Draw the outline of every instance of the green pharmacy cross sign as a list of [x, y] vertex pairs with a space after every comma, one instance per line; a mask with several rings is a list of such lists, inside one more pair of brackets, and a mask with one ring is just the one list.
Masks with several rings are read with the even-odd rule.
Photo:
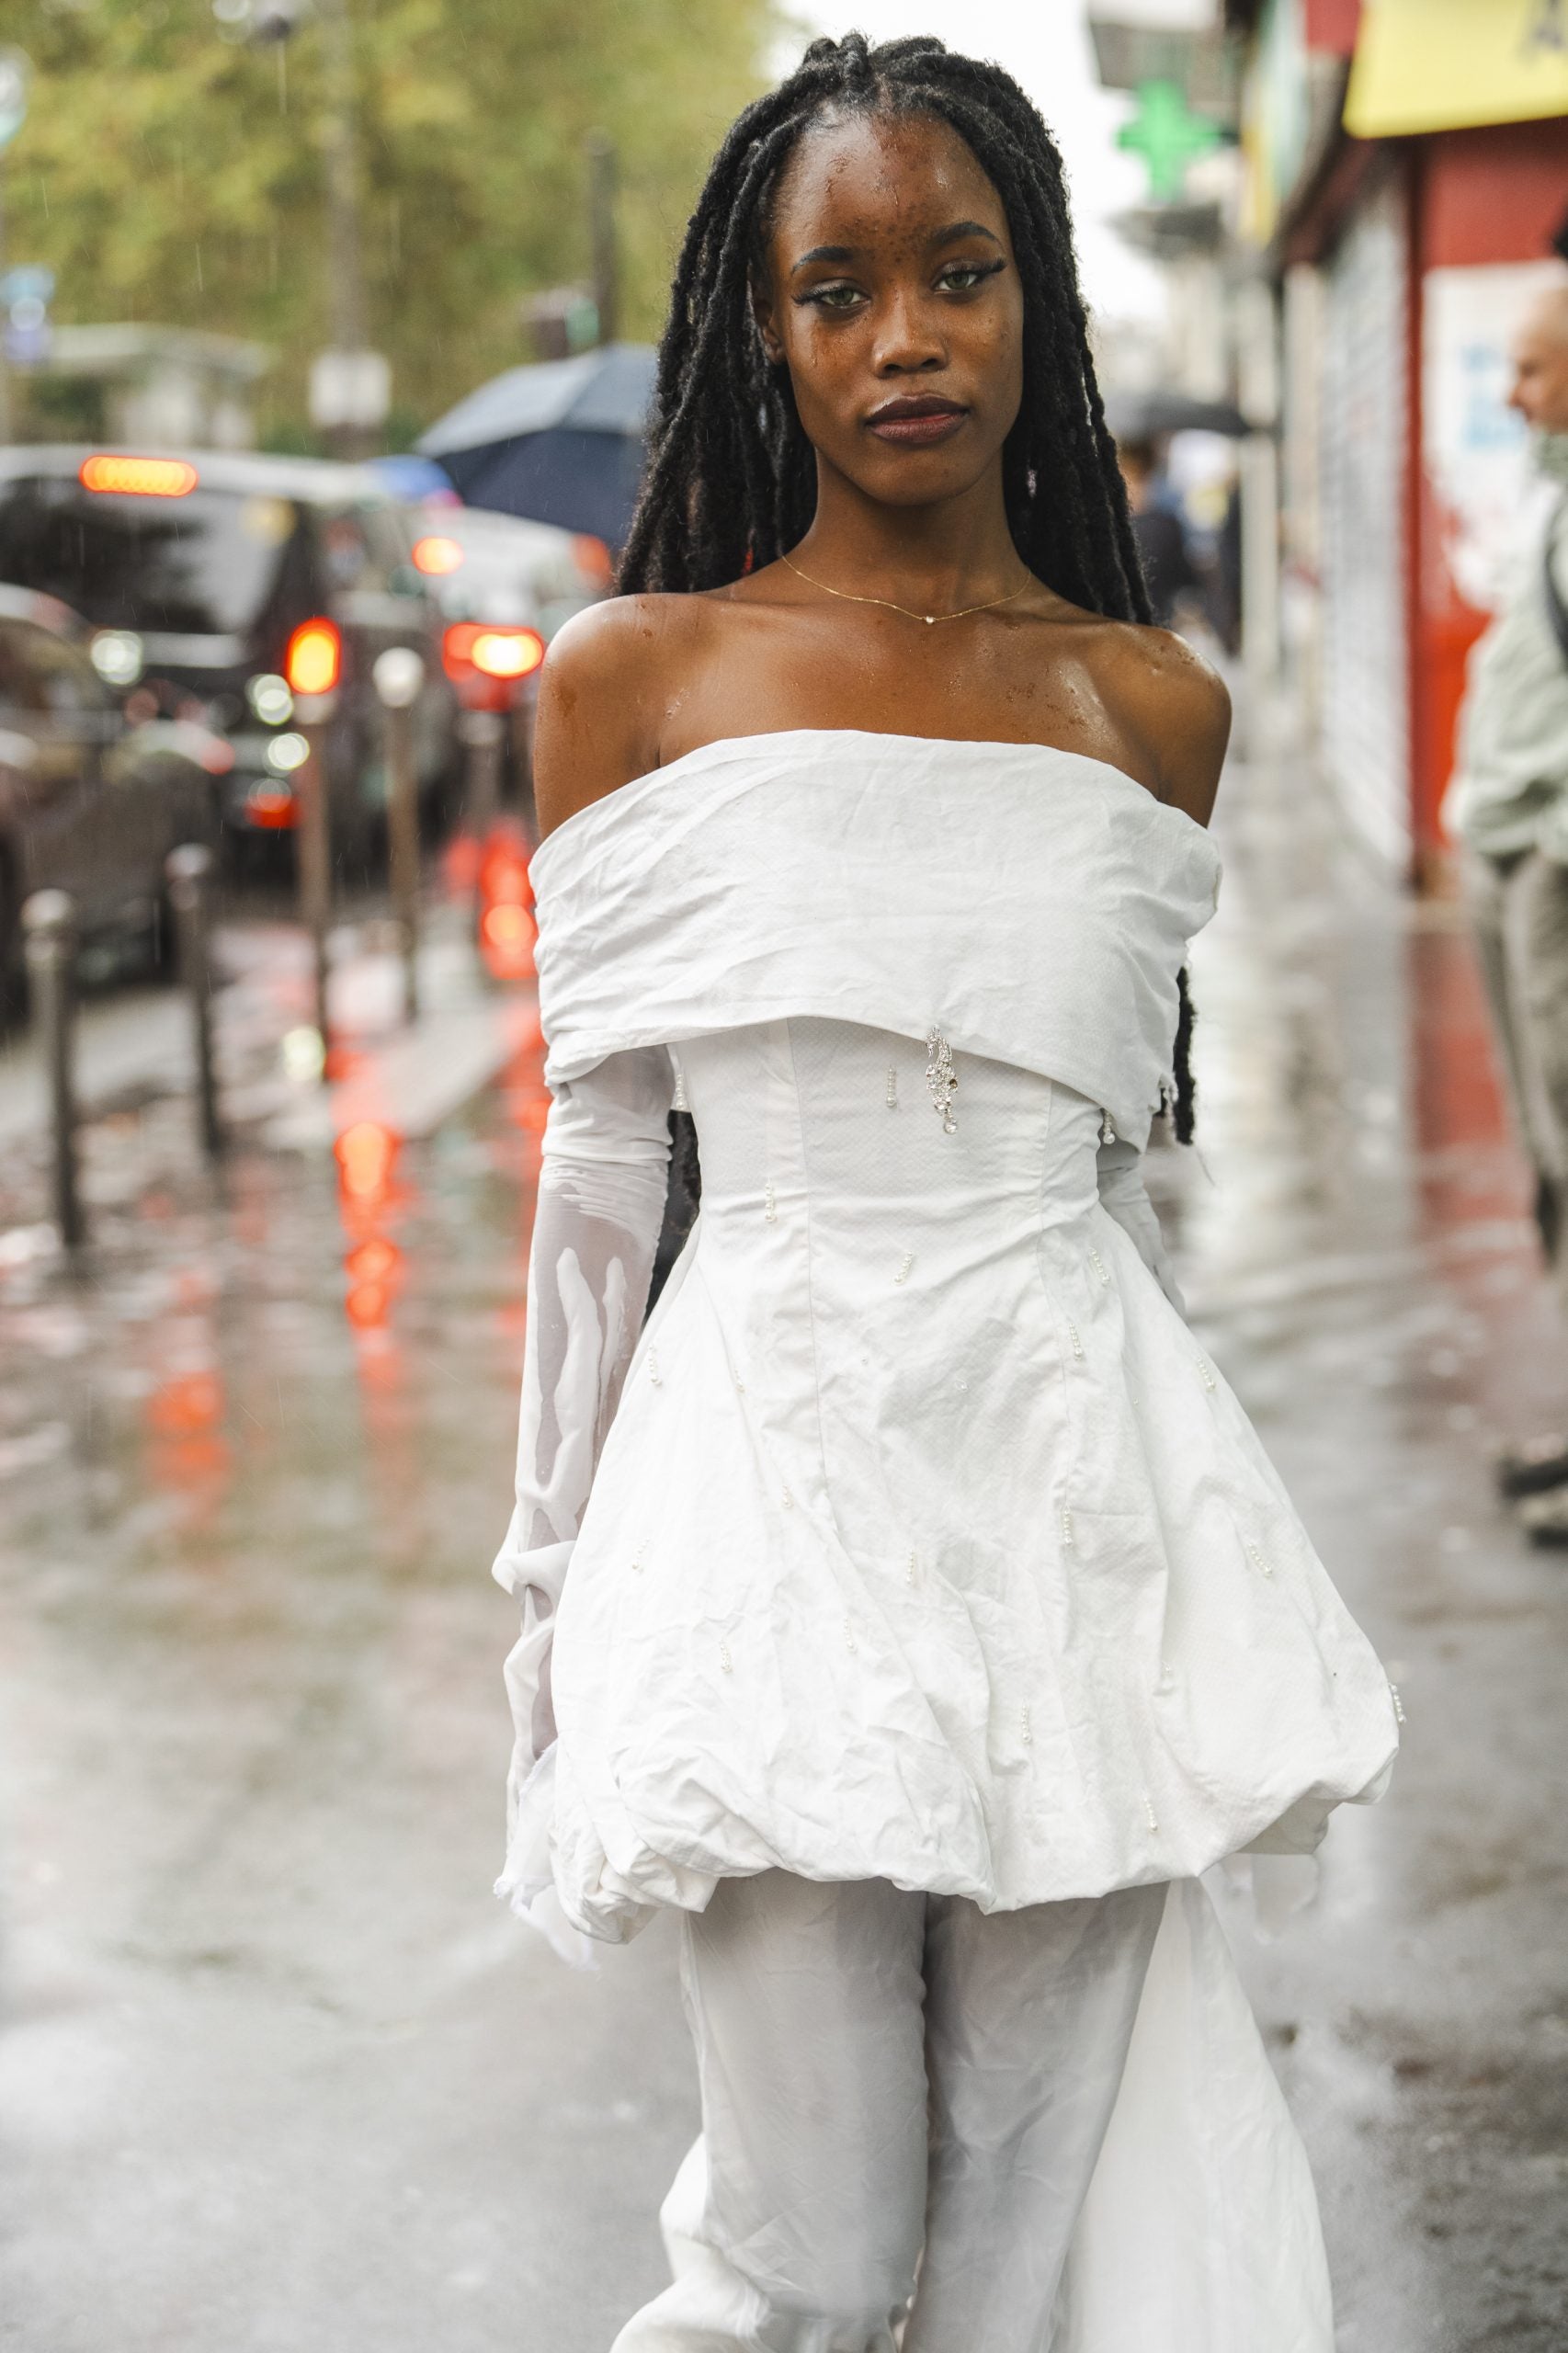
[[1182, 87], [1173, 81], [1153, 80], [1138, 85], [1136, 114], [1117, 132], [1117, 146], [1141, 155], [1148, 171], [1150, 197], [1156, 201], [1178, 201], [1184, 193], [1187, 166], [1221, 143], [1223, 135], [1215, 124], [1189, 110]]

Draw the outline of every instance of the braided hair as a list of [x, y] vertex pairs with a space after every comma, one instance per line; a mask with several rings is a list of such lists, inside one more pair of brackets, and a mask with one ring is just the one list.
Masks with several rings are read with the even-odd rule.
[[[1036, 108], [1002, 67], [951, 52], [935, 37], [910, 37], [874, 46], [857, 32], [812, 42], [795, 73], [741, 113], [719, 149], [687, 230], [658, 358], [645, 480], [619, 570], [620, 591], [694, 592], [722, 585], [777, 559], [798, 543], [812, 521], [816, 490], [815, 457], [797, 415], [787, 366], [769, 362], [750, 308], [750, 282], [765, 268], [773, 200], [783, 168], [807, 130], [825, 114], [937, 118], [961, 136], [996, 188], [1008, 219], [1024, 297], [1023, 397], [1003, 456], [1006, 507], [1015, 546], [1028, 569], [1066, 600], [1112, 619], [1148, 622], [1152, 614], [1123, 485], [1095, 374], [1060, 154]], [[1174, 1132], [1184, 1142], [1193, 1135], [1193, 1089], [1187, 1050], [1193, 1017], [1183, 972], [1175, 1058]]]

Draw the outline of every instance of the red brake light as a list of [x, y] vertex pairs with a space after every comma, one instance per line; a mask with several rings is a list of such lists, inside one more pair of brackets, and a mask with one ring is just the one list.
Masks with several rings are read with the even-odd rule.
[[470, 657], [474, 667], [489, 677], [514, 681], [530, 675], [543, 661], [545, 649], [541, 637], [530, 629], [484, 629], [474, 641]]
[[199, 484], [197, 468], [181, 460], [100, 453], [85, 459], [79, 469], [79, 481], [88, 492], [177, 498], [187, 494]]
[[458, 571], [464, 560], [464, 551], [460, 542], [448, 535], [434, 534], [423, 537], [415, 542], [412, 551], [413, 563], [421, 574], [430, 576], [444, 576]]
[[341, 677], [341, 635], [336, 626], [329, 619], [314, 618], [298, 626], [290, 638], [283, 665], [287, 685], [296, 696], [322, 696], [335, 691]]
[[458, 680], [471, 670], [489, 679], [513, 684], [529, 676], [544, 661], [544, 642], [538, 632], [528, 627], [462, 622], [449, 626], [443, 637], [443, 659], [449, 676]]

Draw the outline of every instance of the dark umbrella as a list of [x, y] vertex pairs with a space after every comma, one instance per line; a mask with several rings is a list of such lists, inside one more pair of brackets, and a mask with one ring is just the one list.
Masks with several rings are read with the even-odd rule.
[[1111, 394], [1106, 401], [1107, 421], [1115, 438], [1122, 442], [1148, 441], [1181, 431], [1200, 430], [1239, 438], [1253, 430], [1239, 410], [1229, 403], [1203, 401], [1184, 393], [1170, 392]]
[[643, 426], [653, 386], [655, 354], [649, 346], [613, 343], [568, 359], [518, 367], [484, 384], [459, 404], [426, 433], [417, 445], [420, 455], [437, 460], [466, 503], [597, 536], [618, 551], [627, 536], [644, 463]]

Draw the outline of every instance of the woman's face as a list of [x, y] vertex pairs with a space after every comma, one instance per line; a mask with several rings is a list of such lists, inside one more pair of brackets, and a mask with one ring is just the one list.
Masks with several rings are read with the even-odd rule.
[[802, 426], [822, 458], [869, 495], [889, 505], [919, 506], [960, 494], [995, 465], [1022, 399], [1023, 298], [1007, 222], [998, 193], [967, 143], [947, 124], [928, 117], [881, 119], [859, 115], [823, 120], [806, 132], [779, 176], [767, 245], [767, 282], [753, 289], [756, 313], [769, 358], [787, 363]]

